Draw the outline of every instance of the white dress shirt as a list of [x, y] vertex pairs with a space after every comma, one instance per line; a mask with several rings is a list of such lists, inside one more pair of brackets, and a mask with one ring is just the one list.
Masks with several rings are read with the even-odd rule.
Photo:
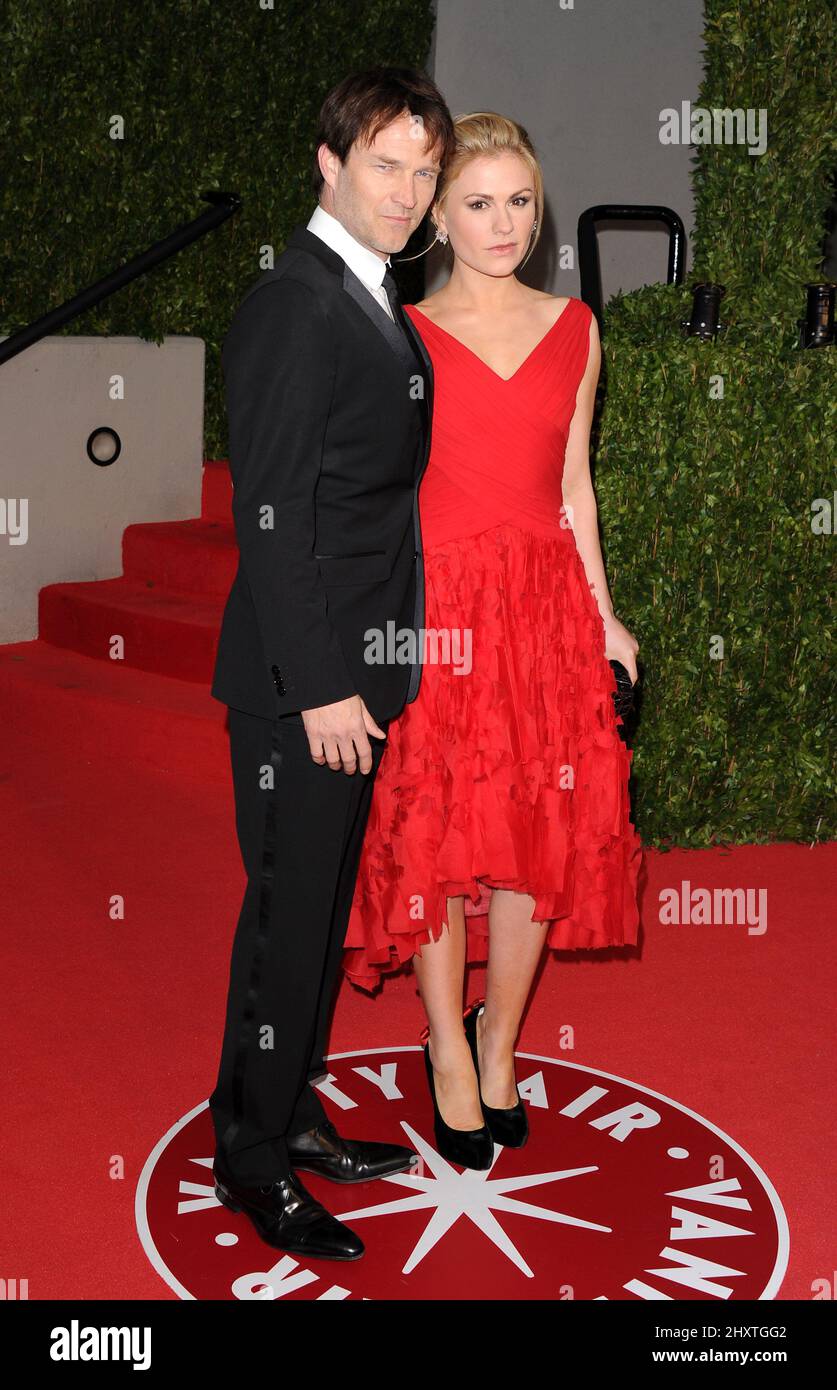
[[392, 320], [392, 310], [383, 283], [385, 272], [390, 265], [389, 258], [385, 261], [351, 235], [335, 217], [318, 204], [307, 225], [307, 229], [319, 237], [339, 255], [378, 302]]

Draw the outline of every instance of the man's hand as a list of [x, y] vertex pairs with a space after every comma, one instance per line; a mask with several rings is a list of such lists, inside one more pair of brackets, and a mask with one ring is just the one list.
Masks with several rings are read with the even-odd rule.
[[341, 770], [352, 775], [358, 767], [364, 775], [371, 770], [373, 759], [368, 737], [369, 733], [384, 739], [387, 735], [376, 723], [359, 695], [324, 706], [301, 711], [303, 722], [308, 736], [312, 759], [319, 764], [327, 763], [331, 770]]

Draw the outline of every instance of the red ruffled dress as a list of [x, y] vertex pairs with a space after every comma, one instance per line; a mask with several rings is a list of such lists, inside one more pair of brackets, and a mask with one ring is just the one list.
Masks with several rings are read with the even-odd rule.
[[[434, 405], [431, 455], [419, 492], [425, 573], [426, 643], [419, 694], [389, 726], [388, 741], [377, 775], [343, 953], [342, 968], [354, 983], [367, 990], [442, 933], [448, 896], [465, 895], [468, 961], [488, 959], [488, 906], [493, 888], [513, 889], [535, 898], [532, 921], [549, 921], [546, 944], [559, 950], [635, 944], [638, 929], [637, 882], [643, 849], [630, 818], [628, 783], [632, 754], [619, 736], [612, 696], [616, 684], [604, 651], [604, 627], [563, 509], [561, 481], [568, 430], [589, 352], [590, 308], [572, 297], [550, 329], [510, 379], [502, 377], [414, 306], [405, 306], [434, 363]], [[433, 640], [433, 630], [449, 634], [449, 648]]]

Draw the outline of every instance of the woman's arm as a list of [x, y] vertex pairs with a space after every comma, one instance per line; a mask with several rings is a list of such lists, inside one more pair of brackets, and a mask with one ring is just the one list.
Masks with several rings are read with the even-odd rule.
[[591, 312], [589, 331], [589, 353], [587, 365], [577, 393], [576, 406], [569, 429], [562, 482], [563, 501], [586, 576], [605, 627], [606, 658], [620, 660], [625, 666], [634, 682], [637, 678], [636, 658], [639, 648], [636, 638], [616, 619], [607, 583], [599, 538], [597, 504], [592, 482], [589, 459], [590, 437], [597, 385], [601, 363], [601, 351], [597, 320]]

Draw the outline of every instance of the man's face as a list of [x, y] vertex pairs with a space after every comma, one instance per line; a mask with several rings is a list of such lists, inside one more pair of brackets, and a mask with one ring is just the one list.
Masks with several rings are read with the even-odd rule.
[[406, 113], [380, 130], [369, 147], [355, 142], [343, 164], [324, 144], [319, 151], [320, 167], [325, 181], [321, 193], [320, 202], [356, 239], [385, 260], [390, 253], [401, 250], [422, 220], [433, 200], [440, 167], [435, 148], [429, 148], [421, 118]]

